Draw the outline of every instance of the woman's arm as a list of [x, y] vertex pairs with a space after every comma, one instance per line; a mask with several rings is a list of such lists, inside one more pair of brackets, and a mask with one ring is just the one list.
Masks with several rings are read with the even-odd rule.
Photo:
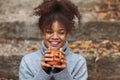
[[28, 67], [33, 65], [27, 64], [27, 63], [24, 57], [21, 61], [19, 68], [19, 80], [50, 80], [51, 76], [48, 74], [41, 68], [41, 69], [42, 70], [38, 69], [39, 70], [36, 74], [32, 73], [32, 70]]

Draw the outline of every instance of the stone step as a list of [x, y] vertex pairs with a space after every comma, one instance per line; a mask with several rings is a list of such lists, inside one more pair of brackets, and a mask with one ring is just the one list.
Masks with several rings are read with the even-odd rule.
[[[92, 21], [90, 22], [82, 23], [81, 27], [80, 25], [78, 26], [76, 25], [77, 32], [76, 30], [76, 33], [75, 31], [73, 35], [69, 35], [68, 38], [70, 40], [82, 39], [85, 40], [107, 40], [105, 39], [109, 40], [107, 39], [112, 40], [120, 40], [120, 22], [115, 22], [99, 21]], [[13, 39], [34, 39], [38, 40], [40, 39], [41, 41], [42, 37], [40, 34], [40, 31], [38, 27], [37, 23], [26, 24], [25, 22], [20, 22], [16, 21], [18, 22], [0, 22], [0, 38]]]
[[[86, 57], [87, 62], [88, 66], [88, 72], [89, 76], [88, 80], [120, 80], [120, 76], [119, 78], [120, 72], [119, 72], [120, 70], [120, 66], [119, 61], [120, 63], [120, 57], [104, 57], [100, 59], [96, 62], [95, 59], [95, 57], [89, 58], [90, 57]], [[23, 55], [12, 55], [10, 56], [0, 56], [0, 77], [2, 77], [6, 78], [10, 80], [12, 79], [13, 80], [18, 80], [19, 75], [18, 74], [20, 61]]]

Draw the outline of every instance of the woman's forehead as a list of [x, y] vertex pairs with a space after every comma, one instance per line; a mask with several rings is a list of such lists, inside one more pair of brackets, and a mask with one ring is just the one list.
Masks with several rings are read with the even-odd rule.
[[64, 23], [63, 23], [59, 21], [56, 21], [52, 22], [52, 24], [47, 26], [46, 25], [46, 29], [52, 29], [57, 27], [57, 28], [61, 29], [65, 29], [66, 28]]

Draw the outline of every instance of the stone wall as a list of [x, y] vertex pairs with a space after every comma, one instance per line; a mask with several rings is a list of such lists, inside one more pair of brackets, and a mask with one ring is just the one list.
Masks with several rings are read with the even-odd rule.
[[95, 58], [89, 59], [87, 59], [88, 65], [89, 76], [88, 80], [120, 80], [120, 74], [119, 69], [120, 71], [120, 67], [119, 60], [120, 62], [120, 57], [104, 57], [102, 58], [97, 61], [95, 61]]
[[120, 32], [120, 22], [112, 22], [100, 21], [96, 22], [98, 21], [94, 22], [91, 21], [91, 22], [84, 23], [83, 26], [81, 26], [78, 30], [80, 31], [77, 31], [78, 36], [77, 37], [81, 38], [79, 39], [90, 40], [107, 40], [105, 39], [114, 40], [120, 40], [120, 34], [119, 36]]
[[[41, 40], [42, 38], [39, 31], [37, 22], [38, 18], [37, 16], [33, 16], [33, 8], [37, 5], [43, 1], [41, 0], [35, 0], [37, 1], [31, 0], [19, 0], [19, 3], [18, 0], [0, 0], [0, 8], [1, 6], [0, 13], [0, 38], [13, 39], [34, 39]], [[83, 16], [82, 20], [83, 22], [81, 26], [75, 26], [77, 27], [77, 31], [74, 33], [74, 37], [73, 35], [69, 35], [68, 40], [72, 40], [72, 41], [77, 39], [88, 40], [107, 40], [105, 39], [114, 40], [120, 40], [120, 22], [115, 22], [97, 21], [92, 21], [93, 19], [89, 12], [85, 13], [81, 11], [82, 16]], [[86, 57], [88, 65], [89, 77], [89, 79], [87, 80], [120, 80], [120, 66], [119, 61], [120, 63], [120, 57], [104, 57], [99, 60], [96, 63], [94, 57]], [[6, 56], [1, 55], [0, 58], [0, 77], [4, 77], [9, 79], [18, 80], [18, 74], [19, 64], [21, 59], [23, 55], [12, 55]], [[72, 0], [80, 7], [88, 6], [93, 6], [94, 2], [95, 4], [97, 0]], [[93, 4], [88, 4], [91, 3]], [[87, 22], [90, 21], [92, 22]], [[6, 52], [5, 54], [7, 54]]]
[[22, 56], [0, 56], [0, 77], [2, 77], [6, 78], [10, 80], [10, 79], [14, 80], [18, 80], [18, 70], [21, 57]]

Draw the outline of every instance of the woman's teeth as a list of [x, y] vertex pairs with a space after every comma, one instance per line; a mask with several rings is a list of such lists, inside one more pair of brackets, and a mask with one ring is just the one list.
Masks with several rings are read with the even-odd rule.
[[56, 45], [59, 43], [57, 42], [51, 42], [51, 44]]

